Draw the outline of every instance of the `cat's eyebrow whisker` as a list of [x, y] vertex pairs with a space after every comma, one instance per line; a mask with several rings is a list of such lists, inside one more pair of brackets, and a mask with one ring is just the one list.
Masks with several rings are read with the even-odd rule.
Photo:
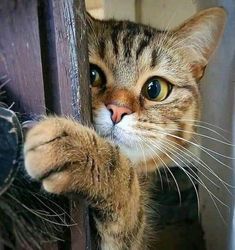
[[[163, 36], [159, 38], [158, 43], [159, 43], [158, 46], [160, 47], [160, 51], [164, 46], [164, 45], [168, 45], [168, 44], [171, 39], [170, 39], [172, 36], [173, 35], [171, 30], [169, 28], [175, 18], [177, 13], [179, 9], [179, 8], [177, 9], [176, 10], [172, 16], [171, 14], [170, 20], [169, 18], [168, 22], [165, 27], [164, 27], [161, 29], [165, 31], [163, 32], [165, 32]], [[170, 33], [170, 37], [169, 35]]]
[[[163, 160], [160, 160], [164, 163], [164, 167], [166, 167], [166, 168], [172, 177], [175, 183], [177, 190], [179, 198], [179, 202], [181, 206], [182, 203], [182, 198], [180, 188], [176, 179], [174, 175], [170, 169]], [[156, 155], [154, 156], [156, 156], [158, 155], [154, 153], [156, 153], [152, 147], [150, 147], [150, 146], [151, 145], [157, 148], [157, 150], [161, 151], [162, 152], [160, 148], [155, 145], [154, 145], [150, 142], [150, 145], [147, 144], [146, 142], [146, 146], [148, 146], [150, 150]], [[158, 157], [161, 159], [161, 158], [159, 155]]]

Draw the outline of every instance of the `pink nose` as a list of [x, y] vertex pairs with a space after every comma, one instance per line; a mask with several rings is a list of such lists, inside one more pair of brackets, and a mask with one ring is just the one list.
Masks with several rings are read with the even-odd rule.
[[114, 124], [116, 124], [120, 122], [125, 115], [129, 115], [129, 114], [133, 113], [131, 109], [127, 107], [119, 106], [118, 106], [114, 104], [109, 104], [106, 106], [107, 108], [111, 113], [111, 118]]

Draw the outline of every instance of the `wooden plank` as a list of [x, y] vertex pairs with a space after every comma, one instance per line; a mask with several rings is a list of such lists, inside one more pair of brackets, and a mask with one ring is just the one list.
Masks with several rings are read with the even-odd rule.
[[[88, 85], [89, 79], [87, 56], [87, 44], [85, 32], [84, 11], [84, 1], [39, 1], [40, 5], [39, 12], [44, 18], [46, 14], [49, 19], [40, 18], [40, 22], [38, 22], [37, 14], [37, 0], [31, 0], [11, 1], [5, 0], [0, 2], [0, 21], [1, 25], [0, 48], [0, 75], [6, 75], [11, 81], [4, 87], [8, 94], [8, 104], [15, 102], [13, 109], [23, 114], [28, 118], [28, 114], [40, 114], [45, 113], [45, 100], [48, 108], [52, 111], [56, 111], [57, 114], [72, 115], [84, 123], [89, 125], [91, 115], [90, 108], [90, 97]], [[74, 201], [71, 207], [72, 215], [78, 223], [77, 227], [73, 228], [71, 234], [71, 245], [73, 249], [90, 249], [89, 239], [88, 214], [87, 206], [83, 200], [78, 201]], [[47, 245], [44, 249], [57, 249], [57, 246]], [[65, 249], [70, 248], [69, 243], [59, 247]], [[46, 97], [44, 97], [44, 92], [43, 79], [45, 83]], [[40, 42], [42, 46], [42, 58], [41, 53]]]
[[[89, 67], [87, 51], [87, 46], [86, 25], [84, 13], [85, 9], [84, 1], [74, 0], [67, 1], [63, 0], [59, 1], [55, 0], [44, 0], [40, 2], [40, 23], [42, 51], [42, 59], [44, 67], [44, 79], [46, 87], [46, 103], [50, 110], [60, 115], [70, 115], [84, 124], [91, 125], [91, 98], [89, 86]], [[73, 199], [70, 204], [72, 219], [77, 222], [77, 225], [71, 228], [71, 245], [66, 244], [61, 247], [64, 249], [90, 249], [90, 240], [88, 208], [86, 202], [78, 197], [78, 200]]]
[[[14, 104], [11, 108], [21, 114], [21, 119], [29, 119], [30, 116], [35, 114], [39, 115], [45, 113], [45, 103], [42, 71], [40, 47], [38, 23], [37, 4], [38, 4], [36, 0], [22, 0], [18, 1], [8, 0], [0, 0], [0, 24], [1, 28], [0, 43], [0, 79], [4, 79], [4, 81], [8, 83], [2, 89], [6, 91], [7, 97], [5, 100], [8, 105]], [[2, 244], [0, 248], [5, 249]], [[17, 242], [17, 248], [20, 248]]]
[[44, 68], [44, 79], [46, 84], [47, 107], [58, 114], [67, 115], [69, 114], [82, 122], [88, 123], [91, 118], [91, 113], [90, 106], [91, 100], [88, 86], [89, 82], [89, 74], [88, 70], [89, 66], [87, 59], [87, 41], [84, 16], [83, 11], [84, 6], [84, 1], [72, 0], [74, 1], [67, 1], [45, 0], [40, 2], [41, 4], [41, 14], [40, 23], [41, 31], [42, 57]]
[[1, 26], [0, 45], [0, 76], [4, 75], [8, 77], [9, 81], [5, 88], [8, 95], [7, 101], [9, 105], [14, 102], [12, 109], [17, 111], [24, 115], [25, 114], [40, 114], [45, 113], [43, 80], [42, 72], [40, 48], [37, 9], [37, 1], [33, 0], [23, 0], [19, 1], [7, 0], [0, 0], [0, 22]]

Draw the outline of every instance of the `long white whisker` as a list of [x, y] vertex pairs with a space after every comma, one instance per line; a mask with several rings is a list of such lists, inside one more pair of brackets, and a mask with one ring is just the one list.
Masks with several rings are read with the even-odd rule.
[[175, 138], [181, 140], [197, 147], [198, 148], [199, 148], [208, 155], [216, 161], [227, 168], [231, 170], [232, 168], [224, 163], [222, 162], [218, 159], [209, 153], [210, 152], [211, 152], [220, 156], [223, 157], [223, 155], [213, 150], [208, 149], [208, 148], [201, 145], [195, 143], [191, 141], [185, 139], [181, 137], [168, 133], [166, 133], [160, 130], [155, 130], [159, 133]]
[[[231, 191], [228, 188], [228, 187], [233, 188], [235, 188], [235, 186], [232, 185], [228, 183], [221, 178], [205, 163], [196, 155], [194, 155], [191, 151], [179, 144], [166, 138], [165, 138], [164, 142], [168, 141], [168, 145], [169, 145], [173, 147], [177, 149], [175, 150], [179, 150], [184, 154], [194, 161], [195, 161], [200, 165], [203, 167], [215, 177], [219, 180], [231, 195], [233, 195]], [[198, 168], [197, 168], [200, 173], [207, 179], [217, 187], [220, 187], [216, 184], [210, 179]], [[178, 146], [171, 145], [174, 144]], [[195, 164], [194, 167], [196, 168]], [[180, 149], [181, 148], [183, 149]]]
[[[197, 200], [198, 211], [198, 215], [199, 215], [200, 201], [199, 194], [198, 196], [198, 191], [195, 184], [192, 179], [191, 177], [194, 177], [194, 178], [197, 182], [197, 179], [189, 173], [186, 172], [185, 169], [182, 169], [182, 168], [179, 163], [166, 152], [165, 151], [163, 152], [162, 150], [160, 151], [164, 154], [176, 164], [176, 166], [177, 166], [181, 169], [183, 170], [183, 171], [188, 177], [192, 184], [196, 194]], [[152, 141], [153, 144], [151, 144], [155, 147], [156, 146], [155, 142], [150, 139], [148, 140]], [[163, 148], [169, 152], [169, 150], [165, 147]], [[158, 148], [157, 148], [158, 150], [160, 149]]]
[[28, 211], [35, 215], [43, 220], [59, 226], [73, 226], [77, 224], [67, 224], [67, 223], [65, 224], [59, 223], [48, 219], [44, 217], [39, 214], [34, 210], [28, 207], [17, 199], [17, 198], [13, 196], [9, 193], [6, 195], [9, 195], [10, 198], [14, 200], [18, 203], [24, 208]]
[[144, 151], [142, 147], [141, 148], [141, 143], [139, 143], [138, 146], [139, 146], [143, 156], [145, 168], [145, 174], [147, 178], [147, 163]]
[[[197, 196], [198, 202], [198, 208], [200, 207], [199, 198], [198, 192], [193, 181], [191, 180], [193, 179], [197, 182], [203, 187], [205, 188], [212, 199], [213, 202], [216, 208], [224, 223], [227, 224], [222, 215], [220, 210], [219, 210], [218, 206], [215, 201], [214, 199], [215, 199], [221, 204], [229, 209], [229, 206], [226, 204], [215, 195], [208, 189], [203, 181], [197, 175], [197, 178], [193, 175], [187, 171], [182, 167], [178, 163], [175, 159], [173, 159], [170, 155], [165, 152], [164, 152], [183, 172], [189, 177], [193, 185]], [[184, 161], [175, 155], [174, 156], [179, 160], [185, 165]], [[171, 152], [171, 149], [167, 147], [163, 147], [169, 152]]]
[[[182, 156], [184, 155], [181, 155], [189, 164], [194, 165], [192, 166], [196, 169], [206, 178], [214, 185], [218, 188], [220, 187], [208, 177], [199, 169], [198, 168], [196, 165], [185, 157]], [[175, 148], [174, 152], [178, 153], [179, 155], [179, 152], [177, 151], [179, 151], [189, 157], [194, 161], [195, 161], [195, 158], [194, 157], [190, 155], [185, 152], [184, 151], [184, 150], [180, 149], [176, 146], [175, 146], [168, 142], [164, 141], [165, 143], [171, 147]], [[212, 173], [214, 173], [213, 170]], [[170, 139], [169, 141], [171, 142]], [[186, 151], [186, 148], [184, 148], [185, 149]]]
[[[235, 147], [235, 145], [227, 142], [222, 141], [216, 138], [214, 138], [210, 136], [200, 133], [198, 133], [194, 131], [190, 131], [182, 129], [172, 129], [168, 128], [167, 130], [169, 131], [173, 131], [178, 132], [178, 131], [191, 134], [200, 136], [201, 137], [210, 139], [214, 141], [220, 142], [220, 143], [228, 146]], [[231, 159], [235, 159], [235, 158], [227, 157], [223, 156], [226, 158]]]
[[[172, 172], [171, 172], [169, 168], [166, 164], [161, 158], [159, 155], [155, 154], [155, 152], [150, 145], [148, 145], [145, 141], [146, 146], [150, 147], [149, 148], [155, 155], [156, 156], [159, 158], [164, 165], [172, 177], [174, 181], [178, 192], [180, 206], [182, 204], [182, 200], [180, 188], [175, 177]], [[159, 147], [158, 150], [160, 150]]]

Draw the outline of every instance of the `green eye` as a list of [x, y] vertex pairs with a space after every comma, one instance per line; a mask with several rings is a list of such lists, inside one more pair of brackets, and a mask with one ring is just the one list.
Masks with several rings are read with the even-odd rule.
[[90, 82], [93, 88], [94, 87], [100, 87], [104, 85], [106, 83], [106, 79], [104, 74], [102, 70], [96, 65], [92, 64], [90, 64]]
[[154, 101], [162, 101], [167, 98], [171, 91], [172, 87], [172, 85], [168, 82], [162, 78], [158, 77], [154, 77], [150, 79], [143, 85], [142, 92], [143, 96], [149, 100]]

